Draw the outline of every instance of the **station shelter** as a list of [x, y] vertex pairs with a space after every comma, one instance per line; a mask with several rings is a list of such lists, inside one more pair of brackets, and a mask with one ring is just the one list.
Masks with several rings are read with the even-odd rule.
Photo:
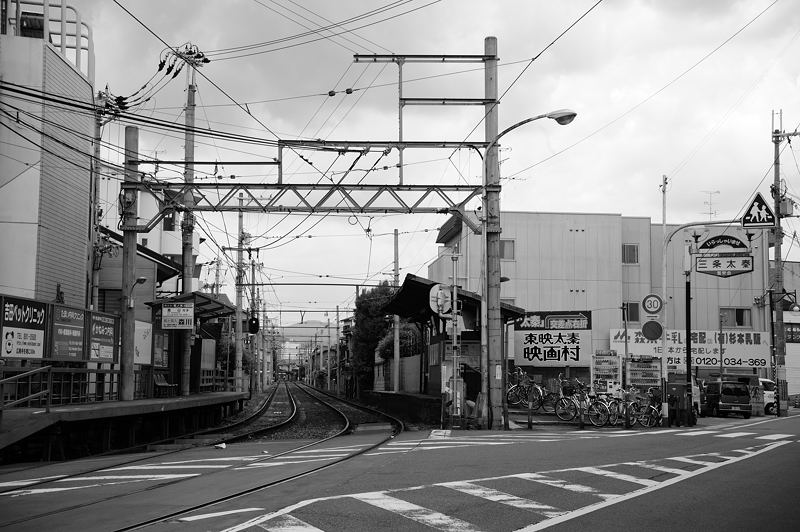
[[151, 308], [153, 332], [152, 345], [152, 368], [154, 380], [174, 388], [178, 395], [182, 394], [181, 376], [184, 369], [183, 355], [186, 329], [191, 331], [191, 344], [189, 393], [224, 390], [228, 381], [229, 364], [225, 364], [224, 371], [216, 359], [217, 344], [222, 339], [223, 331], [230, 331], [230, 320], [225, 319], [235, 313], [235, 309], [224, 295], [216, 296], [201, 292], [192, 292], [154, 301], [146, 304]]

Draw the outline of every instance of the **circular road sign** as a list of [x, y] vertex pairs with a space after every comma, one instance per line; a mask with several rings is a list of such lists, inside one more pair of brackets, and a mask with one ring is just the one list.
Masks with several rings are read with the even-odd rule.
[[647, 314], [658, 314], [662, 310], [663, 306], [663, 301], [661, 297], [656, 294], [648, 294], [642, 301], [642, 307]]
[[642, 327], [642, 333], [644, 337], [648, 340], [657, 340], [662, 337], [663, 332], [663, 328], [659, 321], [651, 320], [644, 323]]

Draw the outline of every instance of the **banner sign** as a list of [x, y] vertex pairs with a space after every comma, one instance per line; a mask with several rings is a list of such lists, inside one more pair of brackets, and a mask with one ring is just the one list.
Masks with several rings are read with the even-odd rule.
[[526, 313], [525, 317], [514, 323], [514, 354], [515, 364], [521, 366], [562, 367], [566, 366], [577, 367], [590, 367], [592, 353], [591, 318], [591, 311], [566, 311], [562, 312], [536, 312]]
[[86, 319], [86, 310], [76, 309], [58, 305], [54, 305], [53, 319], [51, 328], [52, 348], [51, 358], [64, 360], [83, 361], [85, 357]]
[[[707, 368], [719, 368], [721, 364], [725, 368], [768, 368], [770, 350], [769, 341], [769, 333], [758, 331], [723, 330], [721, 337], [719, 331], [697, 330], [691, 332], [692, 363], [694, 367]], [[672, 331], [664, 331], [666, 338], [666, 360], [668, 372], [685, 373], [686, 331]], [[647, 340], [639, 329], [628, 328], [627, 353], [633, 357], [662, 357], [662, 340]], [[610, 329], [610, 348], [620, 353], [626, 353], [624, 329]]]
[[166, 330], [169, 329], [193, 329], [194, 325], [194, 303], [162, 303], [162, 319], [161, 328]]
[[627, 377], [627, 386], [636, 386], [641, 392], [645, 392], [649, 387], [661, 387], [661, 359], [650, 357], [638, 357], [636, 358], [631, 358], [626, 361]]
[[119, 319], [112, 315], [102, 314], [90, 312], [89, 338], [90, 348], [89, 360], [93, 362], [110, 363], [116, 363], [118, 360], [118, 352], [117, 347], [119, 335]]
[[3, 348], [1, 354], [5, 357], [32, 359], [42, 359], [44, 355], [48, 304], [32, 300], [14, 297], [4, 296], [2, 300], [3, 313], [2, 318], [2, 330]]
[[148, 365], [152, 364], [153, 358], [152, 350], [153, 338], [152, 324], [136, 320], [135, 325], [134, 350], [134, 364]]

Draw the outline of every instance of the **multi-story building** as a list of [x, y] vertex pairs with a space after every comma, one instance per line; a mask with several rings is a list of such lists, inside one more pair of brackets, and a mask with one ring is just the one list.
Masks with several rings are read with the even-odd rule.
[[[506, 346], [511, 360], [527, 367], [538, 379], [552, 379], [561, 373], [584, 379], [604, 373], [602, 357], [615, 353], [630, 361], [650, 361], [666, 349], [668, 373], [685, 373], [685, 338], [691, 338], [692, 373], [703, 379], [723, 371], [771, 377], [771, 318], [768, 305], [763, 304], [770, 289], [769, 229], [699, 223], [687, 229], [653, 223], [650, 218], [606, 214], [503, 212], [501, 216], [501, 301], [526, 309], [527, 319], [517, 324]], [[452, 281], [454, 252], [458, 286], [482, 295], [484, 254], [482, 236], [471, 231], [458, 217], [453, 217], [441, 228], [437, 242], [442, 244], [438, 259], [429, 266], [428, 278], [448, 285]], [[641, 303], [651, 293], [663, 300], [663, 309], [651, 316]], [[650, 326], [665, 330], [658, 340], [647, 340]], [[637, 369], [620, 365], [618, 376]], [[787, 291], [791, 291], [792, 277], [786, 276]], [[658, 377], [660, 369], [644, 367]], [[786, 364], [792, 368], [791, 349]], [[671, 236], [665, 251], [665, 233]], [[800, 380], [789, 387], [800, 389]]]

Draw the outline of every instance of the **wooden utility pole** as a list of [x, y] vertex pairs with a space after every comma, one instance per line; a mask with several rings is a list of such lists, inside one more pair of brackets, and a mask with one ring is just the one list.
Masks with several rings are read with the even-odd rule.
[[[137, 200], [138, 192], [134, 189], [125, 189], [121, 196], [123, 237], [122, 278], [122, 301], [121, 332], [122, 348], [120, 358], [120, 371], [119, 394], [120, 400], [127, 401], [134, 399], [134, 368], [135, 306], [131, 296], [136, 283], [136, 269], [135, 262], [136, 258], [137, 232], [130, 227], [135, 226], [137, 221]], [[138, 182], [138, 165], [132, 162], [138, 159], [138, 128], [133, 126], [125, 126], [125, 182]]]

